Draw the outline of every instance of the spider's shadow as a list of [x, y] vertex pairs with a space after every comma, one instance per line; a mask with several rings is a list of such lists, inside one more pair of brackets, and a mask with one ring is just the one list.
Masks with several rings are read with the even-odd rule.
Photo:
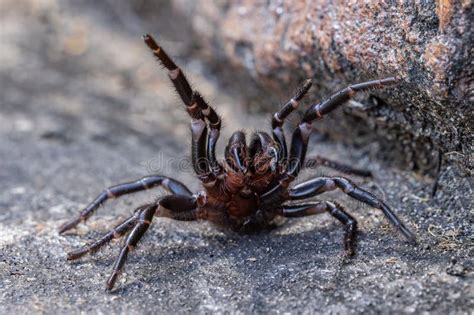
[[[412, 248], [405, 244], [404, 240], [394, 235], [384, 235], [382, 242], [372, 236], [367, 235], [361, 231], [358, 238], [357, 255], [350, 258], [346, 257], [343, 248], [343, 228], [338, 224], [334, 223], [321, 228], [315, 228], [301, 232], [288, 231], [288, 226], [281, 226], [268, 233], [247, 235], [229, 234], [219, 234], [202, 236], [208, 244], [207, 246], [171, 246], [165, 251], [155, 250], [140, 254], [144, 256], [138, 261], [131, 258], [127, 265], [142, 264], [144, 259], [148, 262], [144, 276], [138, 276], [141, 278], [119, 286], [112, 292], [127, 295], [141, 287], [143, 281], [148, 282], [150, 286], [166, 287], [175, 285], [177, 276], [183, 279], [207, 277], [211, 264], [213, 269], [218, 268], [220, 272], [226, 273], [226, 268], [228, 272], [236, 273], [244, 279], [255, 279], [255, 283], [266, 282], [271, 284], [283, 281], [290, 277], [303, 278], [312, 277], [312, 281], [320, 283], [322, 287], [330, 291], [344, 283], [344, 276], [355, 263], [368, 259], [387, 259], [394, 255], [393, 247], [399, 247], [397, 255], [410, 259], [414, 259], [411, 254]], [[318, 270], [330, 270], [330, 279], [325, 275], [319, 274]], [[219, 267], [219, 261], [225, 261], [230, 267]], [[271, 272], [273, 280], [268, 279]], [[278, 271], [274, 266], [279, 266]]]

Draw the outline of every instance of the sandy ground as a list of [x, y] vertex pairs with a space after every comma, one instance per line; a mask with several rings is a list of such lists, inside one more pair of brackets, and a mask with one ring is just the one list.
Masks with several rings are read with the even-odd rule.
[[[411, 247], [389, 226], [381, 213], [337, 193], [327, 194], [327, 198], [340, 200], [359, 221], [360, 233], [357, 256], [348, 262], [342, 258], [342, 226], [327, 215], [291, 220], [270, 233], [248, 236], [226, 234], [205, 223], [176, 222], [165, 219], [155, 220], [153, 226], [130, 258], [114, 293], [105, 292], [105, 283], [120, 245], [118, 241], [97, 254], [71, 264], [65, 260], [66, 252], [100, 236], [139, 204], [164, 192], [151, 191], [108, 203], [87, 224], [64, 236], [58, 236], [57, 227], [80, 210], [105, 187], [154, 172], [179, 178], [196, 190], [200, 187], [190, 170], [179, 168], [179, 161], [189, 155], [189, 120], [164, 74], [153, 60], [138, 35], [115, 20], [113, 12], [85, 9], [79, 12], [50, 0], [32, 7], [5, 0], [1, 11], [0, 52], [0, 313], [180, 313], [285, 313], [417, 313], [421, 312], [467, 314], [473, 311], [473, 238], [472, 179], [460, 177], [455, 167], [447, 165], [442, 169], [438, 194], [430, 199], [432, 179], [388, 168], [371, 157], [378, 144], [355, 150], [333, 143], [314, 143], [311, 150], [340, 161], [368, 168], [376, 174], [372, 181], [353, 178], [356, 182], [382, 196], [417, 234], [420, 245]], [[161, 41], [177, 58], [194, 84], [218, 110], [224, 119], [225, 127], [219, 152], [232, 131], [239, 128], [268, 129], [269, 115], [246, 115], [238, 91], [221, 91], [217, 76], [210, 74], [199, 60], [185, 53], [186, 44], [163, 36]], [[319, 169], [302, 175], [301, 180], [315, 174], [334, 174], [331, 170]]]

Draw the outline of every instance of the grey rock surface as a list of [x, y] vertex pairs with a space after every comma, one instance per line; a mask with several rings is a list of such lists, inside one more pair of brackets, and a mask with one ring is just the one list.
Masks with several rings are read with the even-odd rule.
[[[158, 34], [160, 41], [183, 66], [191, 80], [224, 117], [224, 129], [219, 154], [231, 132], [237, 129], [265, 129], [269, 127], [269, 115], [245, 114], [242, 104], [245, 91], [224, 90], [219, 81], [191, 51], [187, 39], [193, 32], [169, 22], [180, 18], [164, 3], [153, 19], [141, 21], [134, 8], [126, 9], [126, 2], [103, 1], [100, 5], [85, 1], [5, 1], [0, 4], [0, 180], [0, 314], [63, 313], [246, 313], [408, 313], [467, 314], [473, 311], [473, 215], [471, 178], [461, 177], [459, 168], [451, 164], [441, 170], [439, 190], [435, 198], [429, 198], [433, 179], [405, 171], [388, 168], [371, 155], [378, 145], [353, 149], [332, 141], [312, 142], [311, 151], [339, 161], [370, 169], [376, 176], [370, 181], [354, 178], [356, 182], [384, 198], [418, 236], [419, 245], [412, 247], [389, 226], [382, 214], [338, 193], [326, 194], [329, 200], [338, 199], [358, 219], [361, 232], [358, 243], [358, 255], [349, 261], [342, 256], [342, 226], [327, 215], [291, 220], [269, 233], [247, 236], [224, 233], [205, 223], [191, 223], [157, 219], [137, 249], [130, 257], [114, 292], [105, 293], [105, 283], [120, 245], [117, 241], [99, 253], [74, 263], [66, 262], [66, 252], [97, 238], [140, 204], [165, 192], [150, 191], [110, 202], [84, 225], [66, 235], [58, 236], [57, 227], [74, 215], [105, 187], [153, 173], [176, 177], [198, 191], [199, 185], [189, 169], [181, 167], [179, 162], [189, 154], [189, 120], [166, 77], [142, 43], [139, 34], [147, 28]], [[328, 169], [318, 169], [302, 174], [301, 180], [317, 174], [334, 174]]]

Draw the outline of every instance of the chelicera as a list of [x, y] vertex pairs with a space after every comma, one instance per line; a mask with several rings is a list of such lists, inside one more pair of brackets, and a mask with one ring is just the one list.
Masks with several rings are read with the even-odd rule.
[[128, 256], [148, 229], [154, 217], [163, 217], [185, 221], [206, 220], [225, 228], [241, 232], [259, 231], [270, 227], [277, 217], [299, 217], [319, 214], [327, 212], [342, 223], [345, 229], [344, 246], [347, 255], [353, 256], [357, 231], [357, 222], [339, 203], [330, 201], [306, 201], [311, 197], [337, 189], [359, 201], [381, 210], [385, 216], [411, 243], [415, 243], [415, 237], [384, 202], [371, 193], [359, 187], [347, 178], [339, 176], [318, 176], [294, 186], [290, 185], [298, 176], [301, 169], [311, 163], [318, 163], [341, 170], [346, 173], [366, 176], [370, 173], [319, 157], [307, 158], [306, 153], [313, 122], [323, 117], [348, 100], [357, 92], [384, 87], [396, 83], [398, 78], [392, 77], [351, 85], [339, 91], [326, 100], [309, 107], [291, 137], [290, 149], [288, 150], [283, 128], [284, 121], [296, 108], [311, 86], [311, 80], [307, 80], [281, 109], [272, 117], [272, 136], [264, 132], [254, 132], [247, 146], [246, 136], [241, 130], [233, 133], [225, 150], [225, 160], [221, 162], [216, 158], [215, 150], [221, 127], [221, 121], [215, 110], [207, 104], [201, 95], [191, 87], [182, 71], [150, 35], [144, 35], [144, 40], [155, 56], [168, 71], [169, 77], [183, 102], [191, 119], [192, 147], [191, 153], [194, 170], [202, 185], [202, 190], [194, 194], [182, 183], [174, 179], [159, 175], [147, 176], [135, 181], [117, 185], [106, 189], [75, 218], [61, 226], [60, 234], [87, 220], [95, 210], [109, 199], [157, 187], [165, 188], [170, 194], [136, 208], [132, 215], [96, 241], [68, 254], [68, 260], [75, 260], [88, 253], [93, 253], [113, 239], [127, 235], [126, 239], [107, 282], [107, 289], [111, 290]]

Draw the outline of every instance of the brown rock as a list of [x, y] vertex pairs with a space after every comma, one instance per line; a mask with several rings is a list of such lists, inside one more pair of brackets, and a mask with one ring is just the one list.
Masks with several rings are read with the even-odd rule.
[[[438, 150], [444, 153], [445, 159], [455, 159], [468, 170], [472, 146], [471, 127], [473, 94], [472, 35], [472, 1], [452, 1], [448, 0], [408, 3], [383, 1], [336, 3], [330, 0], [306, 1], [209, 1], [201, 0], [191, 3], [179, 0], [176, 5], [191, 21], [209, 55], [230, 60], [232, 65], [245, 69], [252, 80], [247, 80], [247, 87], [257, 84], [260, 90], [276, 96], [281, 101], [287, 98], [300, 81], [309, 76], [316, 81], [308, 100], [316, 102], [350, 83], [392, 75], [401, 76], [405, 81], [395, 88], [371, 93], [346, 106], [343, 113], [338, 113], [321, 125], [320, 131], [351, 143], [377, 142], [400, 161], [408, 162], [412, 168], [429, 169], [434, 167]], [[265, 103], [259, 107], [274, 111], [279, 105], [265, 97]]]

